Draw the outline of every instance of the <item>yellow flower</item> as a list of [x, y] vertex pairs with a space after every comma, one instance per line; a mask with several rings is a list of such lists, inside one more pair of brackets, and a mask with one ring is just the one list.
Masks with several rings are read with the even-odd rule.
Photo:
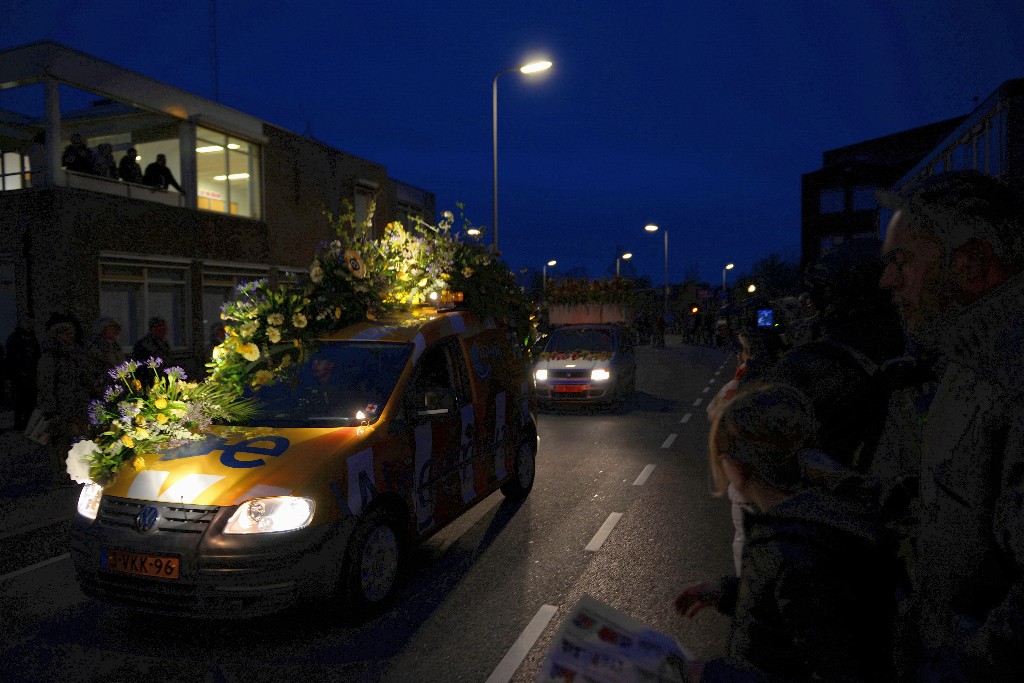
[[136, 437], [142, 440], [146, 440], [150, 438], [150, 434], [146, 429], [142, 427], [138, 427], [136, 430]]
[[336, 307], [334, 313], [335, 320], [340, 319], [342, 311], [341, 307]]
[[162, 425], [167, 423], [168, 419], [164, 413], [158, 413], [155, 418], [157, 423]]
[[366, 271], [365, 264], [359, 254], [350, 248], [345, 251], [344, 258], [346, 263], [350, 271], [354, 277], [361, 279], [366, 276]]
[[145, 461], [141, 456], [137, 456], [132, 462], [132, 466], [137, 473], [145, 468]]
[[417, 286], [421, 288], [426, 286], [427, 282], [427, 278], [422, 278], [417, 284]]
[[279, 313], [271, 313], [267, 318], [268, 325], [275, 326], [281, 326], [284, 322], [284, 318], [283, 314]]
[[142, 382], [137, 379], [133, 379], [131, 382], [131, 386], [134, 391], [141, 391], [142, 387]]
[[442, 273], [441, 275], [441, 279], [445, 281], [447, 281], [450, 279], [450, 275], [447, 273]]
[[276, 344], [281, 340], [281, 335], [280, 330], [276, 327], [267, 327], [267, 336], [270, 342]]
[[127, 448], [134, 448], [134, 442], [132, 438], [127, 434], [123, 434], [120, 439], [121, 443]]
[[168, 404], [167, 399], [160, 397], [162, 398], [157, 398], [154, 402], [154, 407], [158, 410], [162, 410], [166, 408]]
[[301, 313], [296, 313], [293, 315], [292, 322], [293, 326], [297, 329], [301, 329], [307, 326], [307, 320], [305, 315]]
[[403, 281], [408, 280], [409, 276], [407, 272], [405, 271], [400, 271], [397, 276], [400, 281]]
[[240, 336], [247, 339], [257, 332], [259, 327], [259, 323], [255, 321], [243, 324], [240, 329]]
[[254, 362], [260, 358], [260, 351], [256, 344], [250, 343], [243, 344], [240, 344], [237, 349], [238, 353], [244, 357], [247, 361]]
[[472, 268], [468, 266], [466, 266], [463, 270], [463, 276], [467, 278], [469, 278], [473, 273], [474, 272]]
[[258, 370], [255, 374], [251, 382], [253, 387], [259, 387], [265, 385], [273, 379], [273, 373], [267, 370]]

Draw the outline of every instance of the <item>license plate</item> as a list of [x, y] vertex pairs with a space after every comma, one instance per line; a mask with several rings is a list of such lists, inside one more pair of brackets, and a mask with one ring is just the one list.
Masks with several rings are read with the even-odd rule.
[[554, 388], [557, 393], [581, 393], [586, 392], [588, 388], [587, 385], [556, 385]]
[[109, 548], [103, 548], [101, 552], [100, 563], [101, 568], [112, 571], [166, 579], [179, 579], [180, 561], [178, 557], [158, 556]]

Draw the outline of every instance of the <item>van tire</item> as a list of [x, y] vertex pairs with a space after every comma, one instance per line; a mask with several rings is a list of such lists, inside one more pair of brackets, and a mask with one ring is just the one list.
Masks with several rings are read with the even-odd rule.
[[339, 609], [352, 621], [361, 622], [380, 614], [394, 597], [401, 573], [404, 555], [401, 536], [394, 520], [385, 508], [377, 507], [360, 519], [353, 530], [347, 545], [336, 594]]
[[501, 490], [505, 497], [517, 500], [525, 499], [529, 495], [534, 483], [537, 451], [536, 438], [527, 437], [520, 444], [517, 450], [512, 478], [501, 485]]

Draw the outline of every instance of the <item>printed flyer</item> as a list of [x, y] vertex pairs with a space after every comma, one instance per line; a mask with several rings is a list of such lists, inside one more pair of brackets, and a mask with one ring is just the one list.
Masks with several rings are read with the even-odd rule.
[[538, 677], [537, 682], [582, 683], [685, 683], [685, 662], [692, 656], [676, 640], [647, 626], [631, 617], [588, 595], [584, 595], [569, 614], [553, 640]]

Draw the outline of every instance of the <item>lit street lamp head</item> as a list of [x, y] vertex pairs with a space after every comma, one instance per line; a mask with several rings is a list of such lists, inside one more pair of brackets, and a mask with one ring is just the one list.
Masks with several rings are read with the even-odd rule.
[[547, 70], [551, 68], [552, 62], [544, 60], [539, 60], [541, 61], [532, 62], [519, 67], [520, 72], [525, 74], [534, 73]]

